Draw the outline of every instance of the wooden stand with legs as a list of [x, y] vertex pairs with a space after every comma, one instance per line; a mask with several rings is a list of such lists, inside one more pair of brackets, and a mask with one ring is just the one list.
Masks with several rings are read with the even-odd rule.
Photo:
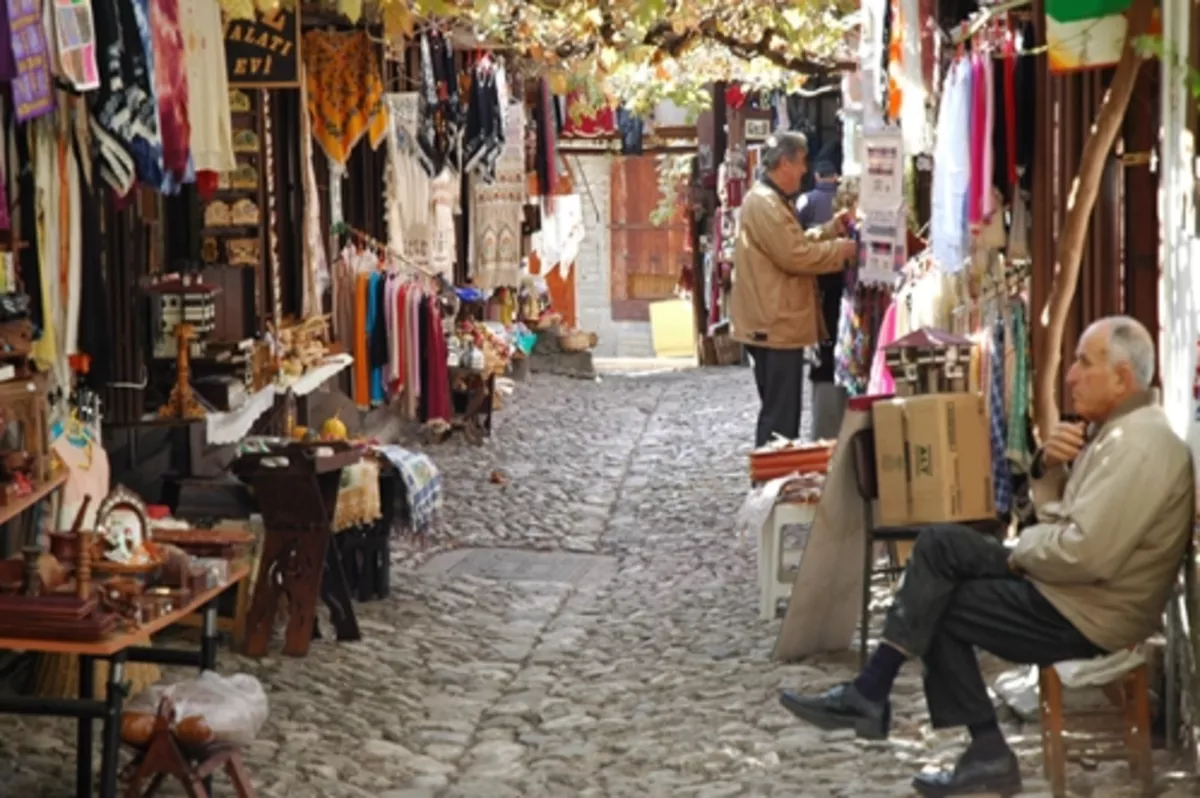
[[[210, 798], [211, 793], [205, 782], [221, 769], [227, 774], [239, 798], [255, 798], [256, 794], [239, 747], [227, 745], [206, 746], [203, 750], [187, 754], [172, 732], [175, 710], [170, 698], [164, 698], [160, 704], [152, 737], [144, 750], [140, 750], [127, 768], [125, 798], [149, 798], [155, 795], [168, 777], [173, 777], [181, 784], [188, 798]], [[149, 782], [143, 790], [143, 782]]]

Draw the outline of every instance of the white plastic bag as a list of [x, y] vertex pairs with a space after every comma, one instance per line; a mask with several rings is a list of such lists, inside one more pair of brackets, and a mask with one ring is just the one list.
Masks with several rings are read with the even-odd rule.
[[268, 716], [268, 700], [261, 683], [252, 675], [240, 674], [226, 677], [211, 671], [205, 671], [195, 679], [168, 685], [153, 685], [134, 698], [126, 708], [126, 712], [157, 713], [161, 700], [168, 696], [175, 706], [175, 722], [194, 716], [202, 717], [213, 733], [213, 741], [241, 745], [249, 744], [256, 738]]

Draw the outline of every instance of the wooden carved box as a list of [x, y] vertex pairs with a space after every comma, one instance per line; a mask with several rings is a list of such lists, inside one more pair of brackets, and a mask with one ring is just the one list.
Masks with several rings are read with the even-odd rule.
[[974, 345], [970, 340], [940, 330], [924, 328], [903, 337], [884, 347], [885, 359], [895, 383], [897, 396], [909, 396], [929, 394], [966, 392], [969, 388], [968, 371]]

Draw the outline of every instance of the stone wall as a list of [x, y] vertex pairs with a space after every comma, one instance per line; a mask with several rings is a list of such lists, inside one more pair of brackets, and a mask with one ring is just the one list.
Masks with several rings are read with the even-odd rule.
[[598, 334], [599, 342], [594, 354], [600, 357], [650, 357], [654, 355], [649, 322], [617, 322], [612, 319], [610, 277], [611, 262], [610, 209], [610, 173], [611, 155], [567, 155], [567, 160], [575, 176], [575, 189], [581, 197], [586, 234], [576, 265], [577, 306], [580, 327]]

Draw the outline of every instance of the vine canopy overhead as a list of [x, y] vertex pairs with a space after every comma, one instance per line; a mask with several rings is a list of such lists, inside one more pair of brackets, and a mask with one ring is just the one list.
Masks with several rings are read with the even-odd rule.
[[[644, 110], [667, 98], [684, 107], [703, 108], [708, 101], [703, 87], [719, 81], [737, 81], [750, 88], [801, 88], [808, 78], [841, 69], [851, 60], [845, 44], [855, 0], [538, 0], [323, 0], [320, 4], [338, 11], [354, 24], [364, 21], [382, 24], [387, 39], [398, 42], [412, 38], [425, 25], [452, 25], [472, 31], [481, 42], [513, 52], [526, 68], [539, 70], [554, 82], [556, 90], [581, 89], [596, 104], [617, 99]], [[220, 0], [228, 17], [245, 18], [282, 6], [294, 7], [298, 0]]]

